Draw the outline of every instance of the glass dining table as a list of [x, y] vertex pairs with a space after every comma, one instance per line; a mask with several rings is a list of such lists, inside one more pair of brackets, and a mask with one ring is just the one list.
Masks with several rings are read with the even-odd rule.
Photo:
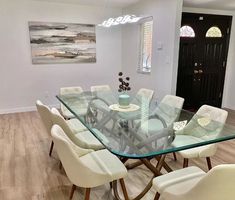
[[[58, 100], [78, 119], [82, 122], [85, 127], [102, 143], [105, 148], [120, 158], [124, 164], [129, 159], [136, 159], [136, 162], [128, 165], [126, 164], [127, 168], [131, 169], [139, 165], [145, 165], [153, 174], [153, 178], [162, 174], [160, 169], [165, 168], [168, 173], [172, 170], [165, 161], [166, 154], [198, 147], [233, 139], [235, 138], [235, 127], [212, 120], [206, 115], [200, 116], [196, 114], [161, 102], [157, 103], [138, 95], [130, 95], [130, 105], [124, 107], [119, 105], [118, 101], [120, 93], [108, 91], [92, 92], [88, 91], [77, 94], [57, 95]], [[145, 189], [133, 199], [140, 199], [148, 192], [152, 185], [151, 179]], [[114, 185], [114, 193], [117, 199], [120, 199], [117, 188], [117, 182]], [[155, 165], [150, 160], [155, 159], [158, 161]], [[86, 111], [86, 115], [84, 115], [84, 108]]]

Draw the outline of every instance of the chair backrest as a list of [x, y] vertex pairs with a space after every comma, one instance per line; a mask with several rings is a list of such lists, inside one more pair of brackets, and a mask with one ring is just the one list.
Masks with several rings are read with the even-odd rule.
[[69, 126], [66, 121], [62, 116], [59, 111], [55, 108], [52, 108], [51, 111], [53, 123], [59, 125], [70, 139], [71, 140], [77, 145], [81, 147], [85, 145], [74, 135], [77, 133], [73, 133], [73, 132]]
[[[74, 94], [77, 95], [75, 94], [80, 94], [84, 91], [83, 90], [81, 87], [77, 86], [78, 87], [64, 87], [60, 88], [60, 93], [61, 95], [65, 95], [72, 94], [70, 95]], [[69, 110], [61, 103], [60, 106], [61, 110], [63, 114]], [[67, 117], [66, 115], [65, 117]]]
[[83, 149], [75, 145], [65, 133], [61, 127], [55, 124], [52, 128], [51, 132], [57, 153], [68, 177], [72, 183], [80, 187], [87, 188], [95, 187], [105, 183], [108, 177], [110, 181], [110, 174], [107, 173], [105, 169], [102, 168], [102, 165], [99, 164], [101, 158], [100, 158], [94, 154], [93, 150], [89, 150]]
[[184, 102], [184, 98], [172, 95], [167, 95], [162, 99], [161, 103], [167, 104], [168, 105], [172, 107], [179, 108], [177, 109], [182, 109]]
[[184, 98], [183, 98], [176, 96], [170, 95], [166, 95], [162, 100], [157, 107], [155, 111], [157, 115], [158, 115], [165, 120], [165, 121], [168, 126], [173, 124], [178, 118], [179, 116], [184, 103]]
[[[202, 105], [190, 121], [183, 130], [177, 132], [177, 134], [191, 135], [192, 136], [207, 140], [211, 138], [213, 139], [214, 138], [218, 136], [223, 128], [227, 118], [228, 114], [228, 112], [222, 109], [211, 106], [206, 105]], [[200, 119], [207, 118], [213, 121], [207, 121], [209, 122], [205, 124], [206, 125], [200, 124]]]
[[[102, 99], [103, 99], [103, 100], [98, 100], [93, 101], [97, 106], [98, 104], [100, 108], [100, 106], [102, 107], [106, 109], [104, 110], [108, 110], [108, 106], [107, 105], [108, 105], [114, 104], [112, 103], [116, 101], [116, 97], [115, 99], [112, 93], [112, 91], [109, 85], [99, 85], [95, 86], [91, 86], [91, 92], [95, 93], [97, 97], [101, 98]], [[105, 97], [105, 103], [103, 98], [103, 97], [104, 95]], [[106, 102], [108, 104], [106, 105]], [[98, 103], [95, 103], [96, 102]]]
[[67, 135], [62, 128], [58, 125], [54, 125], [52, 128], [51, 132], [53, 140], [55, 144], [55, 146], [57, 153], [69, 179], [75, 184], [79, 186], [79, 185], [83, 187], [82, 182], [87, 178], [86, 175], [90, 175], [90, 174], [86, 167], [80, 162], [79, 158], [84, 155], [88, 153], [92, 152], [92, 150], [89, 150], [83, 149], [74, 144]]
[[235, 176], [235, 164], [228, 164], [224, 165], [220, 165], [215, 167], [206, 174], [189, 192], [184, 195], [183, 195], [178, 199], [185, 200], [229, 200], [234, 199], [235, 193], [235, 188], [234, 184]]
[[98, 85], [96, 86], [91, 86], [91, 92], [107, 92], [111, 91], [111, 89], [109, 85]]
[[63, 87], [61, 88], [60, 89], [60, 93], [61, 95], [74, 94], [79, 94], [83, 92], [83, 89], [80, 87]]
[[204, 105], [200, 107], [196, 114], [200, 116], [207, 117], [213, 120], [214, 121], [216, 121], [224, 124], [226, 121], [228, 114], [229, 113], [225, 110], [211, 106], [207, 105]]
[[42, 103], [40, 100], [37, 100], [36, 103], [37, 110], [43, 123], [45, 128], [47, 129], [45, 130], [49, 133], [47, 134], [50, 134], [52, 126], [53, 126], [53, 124], [50, 108]]
[[149, 89], [142, 88], [137, 92], [136, 96], [139, 97], [143, 97], [150, 101], [151, 101], [153, 97], [154, 91]]

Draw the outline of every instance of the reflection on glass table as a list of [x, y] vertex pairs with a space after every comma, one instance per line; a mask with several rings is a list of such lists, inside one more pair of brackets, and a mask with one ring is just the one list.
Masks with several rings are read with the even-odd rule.
[[[139, 109], [128, 112], [116, 109], [110, 109], [110, 105], [118, 104], [118, 94], [110, 92], [103, 92], [97, 93], [85, 92], [79, 95], [57, 95], [58, 99], [92, 132], [104, 145], [108, 149], [115, 154], [122, 157], [133, 158], [138, 158], [149, 157], [191, 148], [235, 138], [235, 128], [212, 120], [207, 123], [205, 117], [196, 115], [190, 112], [173, 107], [163, 103], [158, 104], [150, 103], [143, 98], [136, 101], [132, 100]], [[175, 131], [173, 128], [174, 122], [187, 120], [190, 125], [186, 125], [186, 129], [181, 131]], [[178, 145], [172, 145], [176, 134], [178, 138], [187, 134], [199, 139], [194, 141], [177, 140]], [[87, 110], [87, 114], [85, 118], [79, 115], [79, 109], [84, 109], [83, 104]], [[155, 123], [151, 123], [151, 119], [156, 119]]]

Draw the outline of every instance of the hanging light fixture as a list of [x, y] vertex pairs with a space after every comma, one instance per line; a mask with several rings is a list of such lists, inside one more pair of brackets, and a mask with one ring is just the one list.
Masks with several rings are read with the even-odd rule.
[[129, 23], [135, 23], [139, 21], [141, 19], [145, 17], [139, 17], [135, 15], [122, 15], [124, 16], [120, 16], [116, 18], [110, 18], [107, 20], [103, 21], [103, 23], [99, 24], [98, 25], [98, 26], [105, 27], [107, 28], [112, 26], [121, 25]]

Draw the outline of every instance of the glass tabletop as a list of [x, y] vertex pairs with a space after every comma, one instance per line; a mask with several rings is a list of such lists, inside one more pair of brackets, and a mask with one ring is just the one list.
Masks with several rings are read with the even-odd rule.
[[[79, 94], [59, 95], [56, 96], [63, 105], [80, 120], [95, 137], [111, 152], [121, 157], [141, 159], [192, 148], [220, 142], [235, 138], [235, 127], [215, 121], [211, 120], [207, 115], [203, 116], [162, 103], [158, 104], [143, 97], [134, 95], [130, 95], [130, 105], [126, 107], [120, 106], [118, 102], [119, 93], [109, 92], [84, 92]], [[81, 110], [86, 110], [85, 115]]]

